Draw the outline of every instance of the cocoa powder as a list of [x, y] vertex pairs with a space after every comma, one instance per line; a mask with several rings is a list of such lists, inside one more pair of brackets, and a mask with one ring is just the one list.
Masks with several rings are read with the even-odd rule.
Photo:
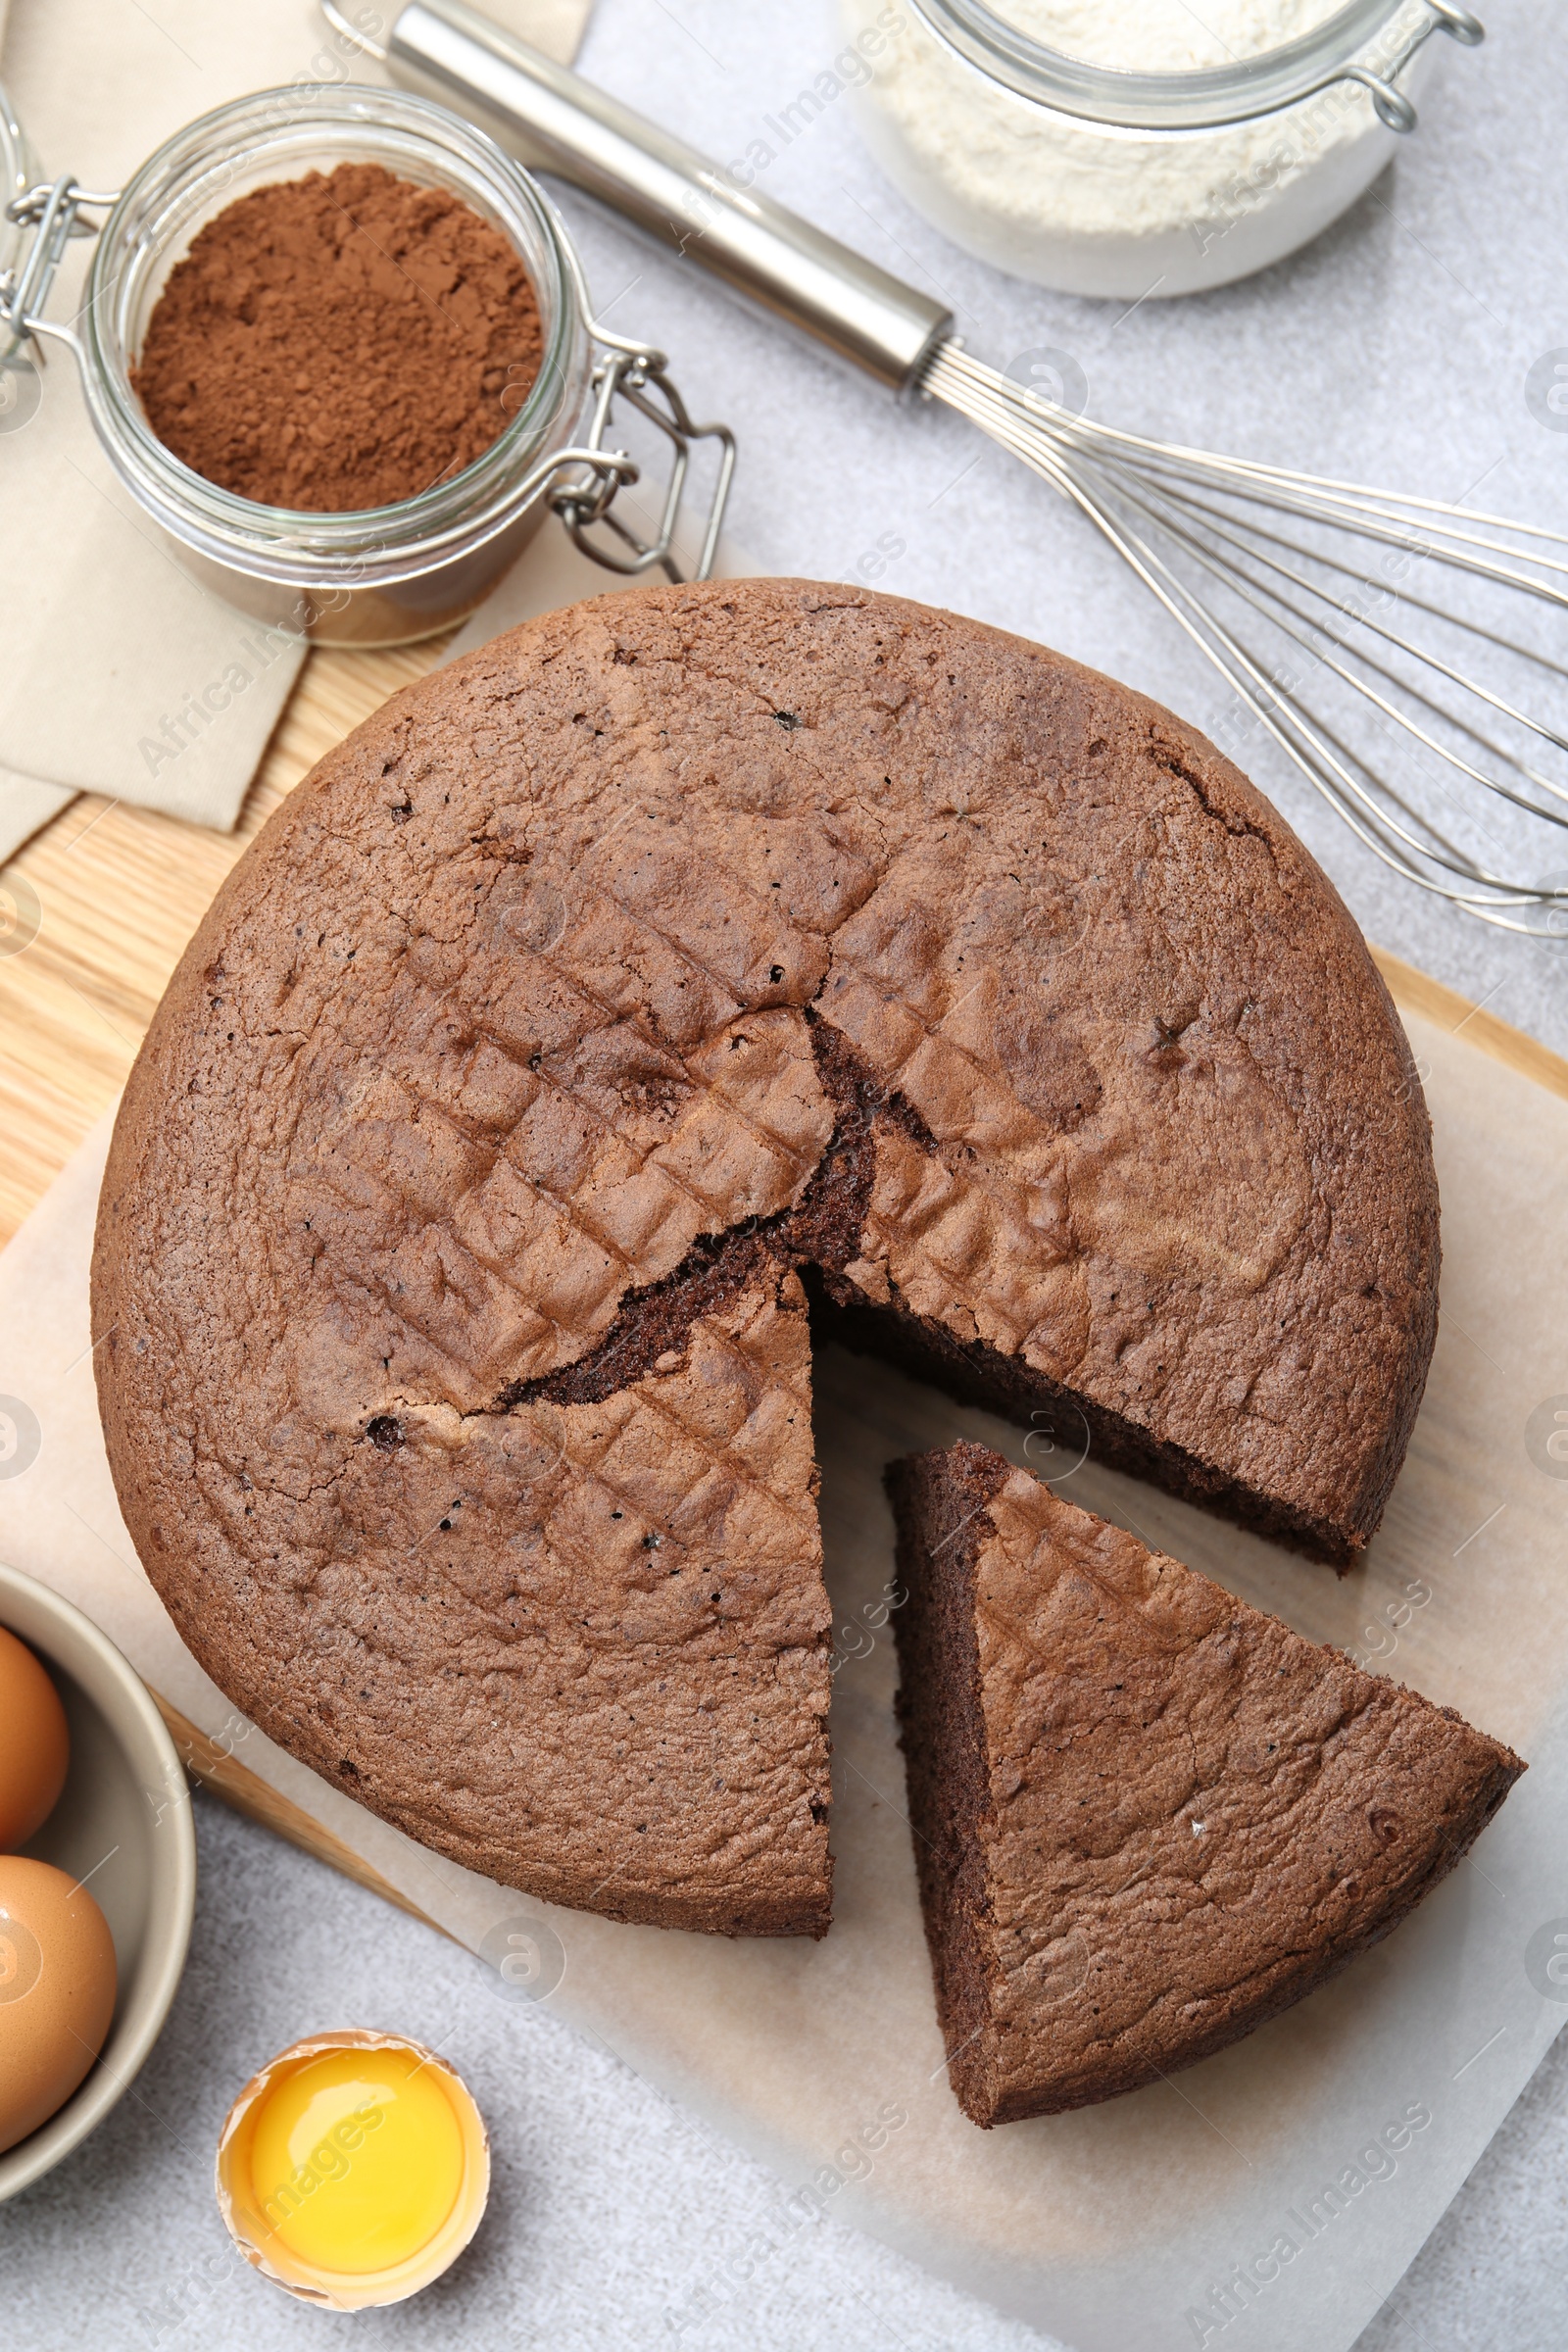
[[185, 465], [228, 491], [265, 505], [328, 513], [361, 510], [406, 499], [460, 471], [490, 447], [520, 408], [541, 365], [542, 333], [537, 298], [522, 262], [507, 238], [454, 194], [401, 179], [377, 164], [341, 164], [331, 172], [264, 186], [235, 201], [203, 228], [170, 277], [150, 320], [132, 381], [153, 431]]

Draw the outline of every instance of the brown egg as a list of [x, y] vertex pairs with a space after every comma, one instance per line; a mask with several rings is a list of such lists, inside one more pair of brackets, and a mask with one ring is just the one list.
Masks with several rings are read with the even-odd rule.
[[108, 1925], [94, 1898], [64, 1872], [47, 1863], [18, 1856], [0, 1856], [0, 2153], [26, 2137], [63, 2105], [90, 2070], [108, 2034], [117, 1995], [116, 1956]]
[[0, 1626], [0, 1855], [24, 1845], [42, 1825], [61, 1794], [69, 1763], [69, 1731], [62, 1703], [48, 1673], [30, 1649], [14, 1635]]

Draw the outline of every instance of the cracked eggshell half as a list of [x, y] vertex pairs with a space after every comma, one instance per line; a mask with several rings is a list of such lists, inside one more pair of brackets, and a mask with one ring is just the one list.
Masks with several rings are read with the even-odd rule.
[[280, 2053], [243, 2086], [224, 2121], [217, 2155], [217, 2198], [222, 2218], [240, 2252], [257, 2270], [297, 2297], [325, 2308], [349, 2311], [396, 2303], [418, 2292], [449, 2269], [473, 2238], [486, 2208], [490, 2177], [489, 2136], [473, 2097], [456, 2072], [427, 2047], [396, 2034], [346, 2029], [308, 2037]]

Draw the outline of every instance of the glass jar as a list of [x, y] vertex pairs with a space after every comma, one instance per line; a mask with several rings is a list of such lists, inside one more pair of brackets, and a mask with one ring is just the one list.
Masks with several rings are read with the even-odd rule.
[[[531, 177], [481, 131], [425, 99], [382, 88], [336, 86], [270, 90], [236, 101], [186, 125], [146, 161], [117, 196], [94, 199], [68, 180], [30, 190], [24, 211], [34, 233], [34, 253], [14, 268], [9, 292], [32, 331], [68, 342], [76, 356], [89, 416], [111, 465], [193, 577], [242, 611], [319, 642], [374, 647], [412, 642], [450, 628], [480, 602], [556, 505], [585, 551], [624, 572], [666, 562], [679, 477], [660, 540], [651, 549], [612, 518], [620, 552], [607, 554], [584, 535], [637, 466], [603, 444], [614, 395], [620, 387], [675, 442], [679, 475], [692, 426], [662, 371], [662, 358], [593, 326], [578, 261], [562, 222]], [[459, 474], [402, 502], [343, 514], [275, 509], [233, 495], [186, 466], [152, 433], [130, 379], [148, 322], [167, 278], [206, 222], [250, 189], [344, 162], [379, 164], [402, 178], [451, 191], [499, 230], [519, 253], [537, 294], [544, 351], [538, 374], [495, 443]], [[41, 302], [66, 236], [94, 203], [110, 207], [98, 235], [77, 330], [48, 320]], [[725, 441], [725, 464], [705, 548], [711, 553], [734, 448], [724, 427], [710, 427]], [[672, 417], [647, 397], [659, 389]], [[595, 343], [611, 354], [595, 367]]]
[[5, 88], [0, 84], [0, 274], [15, 268], [20, 258], [24, 230], [7, 216], [6, 208], [31, 185], [34, 175], [33, 158]]
[[[22, 199], [32, 183], [35, 162], [7, 92], [0, 84], [0, 288], [14, 282], [20, 272], [25, 241], [24, 229], [11, 217], [9, 206]], [[38, 410], [42, 389], [41, 378], [24, 341], [14, 338], [0, 318], [0, 433], [7, 434], [24, 429]]]
[[914, 207], [961, 247], [1013, 274], [1065, 292], [1134, 301], [1200, 291], [1260, 270], [1317, 235], [1366, 190], [1417, 121], [1409, 92], [1420, 87], [1437, 54], [1428, 37], [1440, 28], [1470, 47], [1484, 36], [1473, 16], [1444, 0], [1352, 0], [1307, 32], [1271, 50], [1200, 71], [1137, 74], [1085, 63], [1043, 46], [977, 0], [842, 0], [846, 33], [870, 70], [858, 94], [860, 127], [882, 168]]

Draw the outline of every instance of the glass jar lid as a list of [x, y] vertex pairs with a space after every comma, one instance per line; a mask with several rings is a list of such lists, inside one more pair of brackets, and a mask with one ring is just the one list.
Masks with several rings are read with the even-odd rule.
[[1063, 114], [1100, 123], [1131, 128], [1190, 130], [1237, 123], [1287, 108], [1343, 80], [1358, 82], [1368, 90], [1381, 120], [1393, 130], [1414, 129], [1415, 110], [1395, 84], [1430, 34], [1442, 29], [1468, 47], [1484, 39], [1484, 28], [1472, 14], [1446, 0], [1351, 0], [1316, 27], [1274, 49], [1222, 66], [1179, 73], [1137, 74], [1089, 64], [1049, 48], [993, 12], [982, 0], [909, 0], [916, 13], [947, 46], [1014, 92]]

